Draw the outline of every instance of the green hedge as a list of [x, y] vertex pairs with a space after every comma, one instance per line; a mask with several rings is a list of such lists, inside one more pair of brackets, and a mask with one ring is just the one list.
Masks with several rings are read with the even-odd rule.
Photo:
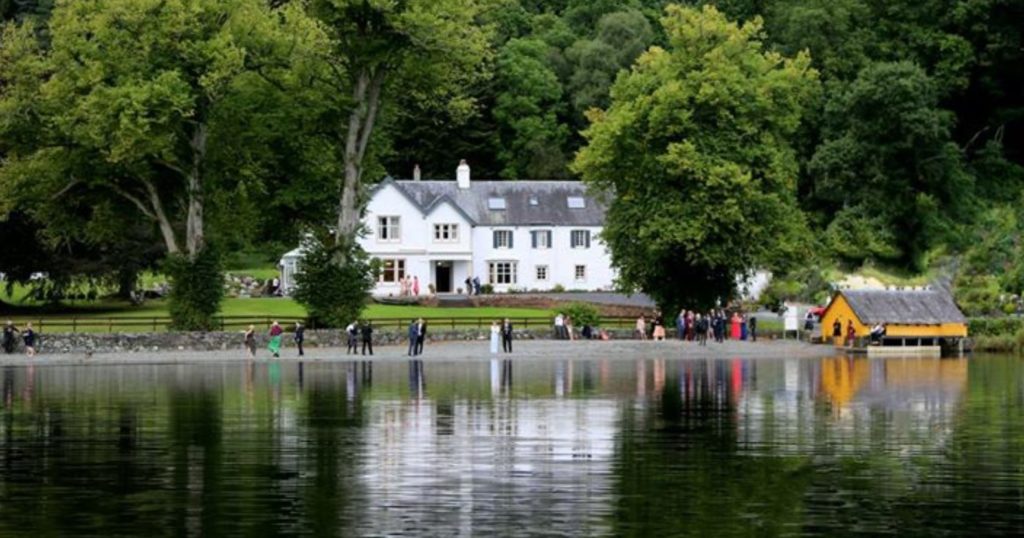
[[1024, 331], [1024, 318], [1018, 317], [981, 317], [981, 318], [969, 318], [968, 334], [973, 337], [990, 336], [1014, 336]]

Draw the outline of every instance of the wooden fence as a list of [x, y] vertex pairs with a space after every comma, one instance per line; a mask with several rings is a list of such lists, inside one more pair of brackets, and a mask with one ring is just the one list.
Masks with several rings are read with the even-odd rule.
[[[13, 316], [12, 320], [22, 329], [29, 321], [37, 332], [65, 333], [136, 332], [158, 332], [170, 330], [171, 321], [169, 317], [51, 317], [33, 318]], [[311, 329], [316, 329], [315, 324], [298, 317], [250, 316], [222, 316], [215, 318], [221, 331], [243, 330], [252, 324], [260, 331], [265, 330], [274, 321], [278, 321], [285, 330], [290, 330], [296, 322], [301, 322]], [[473, 316], [453, 316], [449, 317], [422, 317], [430, 329], [483, 329], [488, 327], [496, 318]], [[412, 321], [420, 318], [402, 317], [367, 318], [376, 330], [404, 331]], [[553, 326], [553, 318], [549, 316], [508, 317], [517, 329], [541, 329]], [[600, 326], [604, 328], [632, 328], [635, 324], [635, 317], [606, 316], [601, 318]]]

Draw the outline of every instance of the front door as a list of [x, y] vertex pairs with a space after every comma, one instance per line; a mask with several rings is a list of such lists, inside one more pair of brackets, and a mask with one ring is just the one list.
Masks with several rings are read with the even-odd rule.
[[452, 293], [452, 263], [450, 262], [438, 261], [440, 262], [436, 262], [435, 271], [435, 287], [437, 293]]

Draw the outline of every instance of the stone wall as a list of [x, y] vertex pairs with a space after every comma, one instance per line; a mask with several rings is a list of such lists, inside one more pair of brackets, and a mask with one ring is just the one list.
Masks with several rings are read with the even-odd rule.
[[[240, 332], [159, 332], [155, 333], [57, 333], [40, 335], [39, 352], [43, 354], [84, 353], [151, 352], [168, 351], [216, 351], [242, 348], [244, 335]], [[309, 348], [325, 347], [344, 348], [347, 343], [347, 336], [343, 330], [307, 330], [305, 346]], [[428, 342], [489, 340], [489, 329], [474, 329], [428, 331]], [[374, 335], [374, 345], [407, 345], [407, 337], [404, 331], [377, 331]], [[515, 339], [520, 340], [550, 339], [553, 335], [550, 329], [515, 330]], [[614, 340], [633, 338], [630, 330], [614, 330], [609, 332]], [[260, 334], [257, 338], [257, 348], [266, 347], [268, 337]], [[286, 333], [283, 340], [286, 346], [292, 346], [291, 333]]]

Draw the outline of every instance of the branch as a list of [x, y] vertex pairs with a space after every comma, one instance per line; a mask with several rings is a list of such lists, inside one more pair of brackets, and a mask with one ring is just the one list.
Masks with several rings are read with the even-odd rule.
[[139, 198], [116, 185], [109, 186], [119, 195], [133, 203], [144, 215], [153, 220], [157, 220], [157, 216], [150, 210], [146, 206]]
[[73, 188], [82, 182], [73, 176], [72, 176], [70, 182], [56, 193], [51, 196], [51, 200], [55, 200], [61, 197]]
[[359, 162], [361, 163], [369, 143], [369, 139], [372, 133], [378, 108], [380, 95], [385, 75], [383, 71], [375, 73], [370, 84], [368, 100], [368, 110], [361, 129], [359, 144], [357, 152]]
[[184, 177], [188, 175], [181, 167], [175, 164], [165, 160], [161, 159], [156, 159], [155, 163], [179, 174]]

